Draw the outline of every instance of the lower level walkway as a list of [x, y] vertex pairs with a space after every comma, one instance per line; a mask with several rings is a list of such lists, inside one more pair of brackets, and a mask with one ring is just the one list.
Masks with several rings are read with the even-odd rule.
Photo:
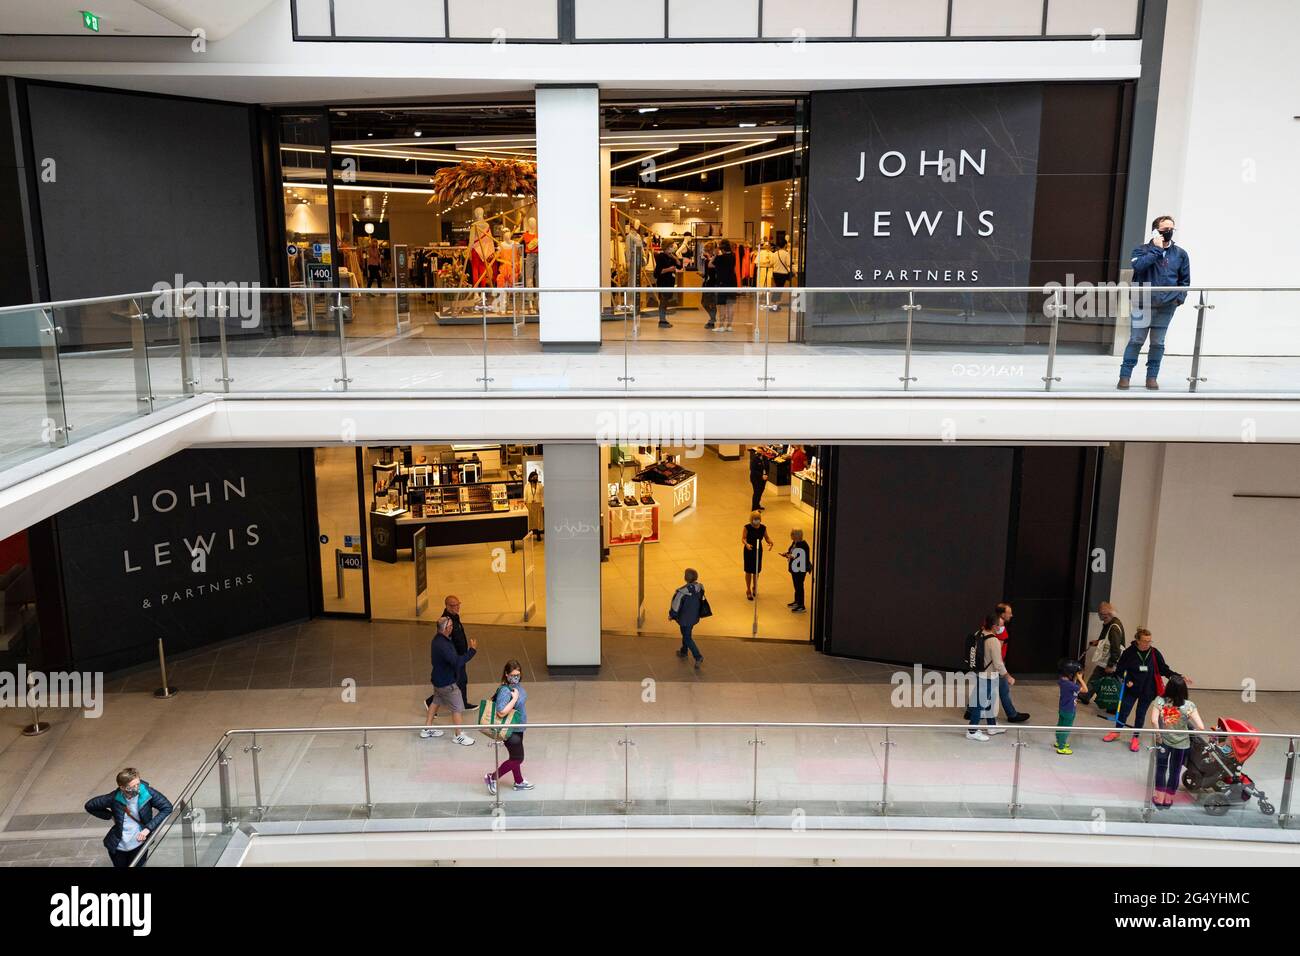
[[[21, 737], [26, 711], [0, 711], [0, 865], [101, 865], [107, 862], [100, 840], [106, 825], [81, 811], [87, 796], [112, 790], [114, 772], [131, 764], [168, 796], [177, 795], [224, 731], [233, 728], [413, 725], [422, 722], [427, 683], [428, 629], [417, 626], [318, 620], [232, 641], [177, 660], [170, 677], [182, 692], [172, 700], [155, 700], [158, 673], [150, 667], [111, 677], [101, 718], [58, 710], [48, 715], [55, 727], [40, 738]], [[901, 706], [889, 682], [897, 667], [825, 657], [807, 645], [701, 637], [705, 663], [699, 672], [676, 657], [673, 638], [607, 636], [599, 676], [552, 678], [545, 670], [543, 633], [517, 629], [470, 627], [481, 649], [469, 668], [473, 700], [489, 690], [506, 659], [519, 658], [529, 693], [529, 719], [535, 723], [719, 721], [952, 723], [954, 734], [909, 733], [892, 748], [896, 800], [920, 805], [929, 796], [953, 806], [1006, 803], [1011, 777], [1014, 732], [982, 743], [963, 739], [959, 708]], [[882, 732], [764, 730], [772, 799], [817, 802], [874, 799], [879, 790]], [[752, 732], [741, 728], [718, 732], [666, 731], [634, 730], [640, 758], [683, 786], [676, 788], [643, 775], [648, 794], [673, 813], [746, 796]], [[425, 800], [444, 816], [449, 806], [484, 802], [481, 776], [493, 759], [491, 744], [481, 737], [472, 749], [405, 733], [375, 749], [375, 771], [401, 815], [415, 816]], [[1060, 806], [1062, 793], [1076, 793], [1080, 807], [1126, 787], [1139, 797], [1146, 756], [1092, 735], [1075, 734], [1072, 757], [1057, 756], [1039, 731], [1025, 754], [1025, 803]], [[307, 734], [317, 740], [267, 747], [266, 788], [282, 778], [275, 805], [293, 805], [311, 818], [355, 815], [360, 763], [350, 737]], [[562, 803], [614, 798], [611, 781], [622, 778], [618, 733], [544, 731], [531, 732], [526, 770], [538, 790], [509, 798]], [[1248, 720], [1264, 733], [1300, 729], [1300, 693], [1265, 693], [1245, 704], [1237, 693], [1193, 690], [1208, 725], [1222, 714]], [[1034, 724], [1055, 724], [1055, 683], [1025, 680], [1016, 685], [1013, 698]], [[1250, 766], [1276, 804], [1280, 795], [1281, 747], [1270, 741]], [[1221, 825], [1261, 826], [1264, 822], [1253, 802], [1222, 817]], [[1077, 725], [1099, 727], [1104, 721], [1083, 707]], [[1176, 813], [1201, 814], [1182, 793]], [[292, 769], [272, 768], [277, 755]], [[355, 680], [355, 698], [344, 684]]]

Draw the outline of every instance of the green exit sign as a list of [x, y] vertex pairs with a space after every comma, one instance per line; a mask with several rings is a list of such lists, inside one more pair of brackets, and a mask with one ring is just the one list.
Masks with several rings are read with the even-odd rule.
[[85, 28], [98, 33], [100, 29], [100, 19], [98, 15], [89, 11], [80, 11], [83, 21], [83, 25]]

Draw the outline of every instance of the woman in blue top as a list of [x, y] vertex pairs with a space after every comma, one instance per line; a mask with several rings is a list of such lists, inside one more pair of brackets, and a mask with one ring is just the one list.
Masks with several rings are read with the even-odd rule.
[[[527, 692], [521, 685], [521, 666], [518, 660], [510, 659], [504, 666], [500, 684], [494, 696], [494, 704], [498, 719], [506, 719], [517, 710], [521, 724], [527, 724], [526, 704]], [[484, 780], [489, 793], [495, 795], [497, 791], [497, 781], [510, 771], [514, 778], [513, 790], [524, 791], [533, 789], [534, 785], [523, 777], [521, 766], [524, 759], [523, 729], [516, 729], [504, 742], [509, 757], [493, 772], [485, 775]]]

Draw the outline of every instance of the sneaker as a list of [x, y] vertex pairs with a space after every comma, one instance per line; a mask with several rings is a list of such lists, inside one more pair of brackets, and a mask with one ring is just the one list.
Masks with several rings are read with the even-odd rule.
[[806, 612], [806, 607], [801, 606], [797, 606], [791, 609], [793, 613], [802, 613]]
[[1008, 723], [1021, 723], [1026, 722], [1030, 719], [1030, 715], [1024, 712], [1020, 712], [1013, 716], [1008, 718]]
[[420, 731], [420, 737], [425, 739], [443, 736], [443, 731], [436, 728], [426, 727]]
[[1072, 755], [1072, 749], [1067, 745], [1065, 746], [1056, 748], [1055, 751], [1057, 754], [1064, 755]]
[[677, 657], [682, 658], [686, 658], [687, 652], [683, 647], [675, 652]]
[[968, 740], [987, 741], [991, 738], [986, 734], [978, 730], [967, 731], [966, 736]]
[[462, 733], [457, 733], [453, 740], [457, 744], [463, 746], [472, 746], [476, 741]]
[[673, 328], [672, 324], [667, 322], [658, 323], [658, 328]]
[[696, 670], [700, 669], [704, 659], [701, 657], [694, 661], [694, 666]]
[[1130, 751], [1135, 753], [1139, 751], [1140, 747], [1140, 742], [1139, 737], [1135, 736], [1131, 739], [1129, 747]]
[[785, 606], [792, 609], [798, 606], [796, 602], [790, 602]]
[[527, 791], [535, 789], [535, 785], [525, 779], [524, 781], [513, 785], [513, 789], [516, 791]]
[[484, 780], [487, 790], [490, 795], [496, 795], [497, 791], [497, 782], [492, 774], [490, 773], [484, 775]]
[[985, 729], [984, 733], [991, 737], [992, 736], [1006, 733], [1006, 728], [990, 727]]
[[1103, 736], [1102, 741], [1105, 742], [1112, 742], [1116, 740], [1121, 734], [1117, 731], [1113, 731]]

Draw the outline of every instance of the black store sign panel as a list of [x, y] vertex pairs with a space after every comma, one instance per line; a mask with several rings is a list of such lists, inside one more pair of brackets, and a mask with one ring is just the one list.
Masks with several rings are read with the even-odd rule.
[[[1042, 102], [1041, 85], [989, 87], [826, 92], [812, 94], [806, 284], [811, 287], [947, 287], [1020, 286], [1027, 284], [1030, 267]], [[892, 341], [901, 335], [906, 295], [811, 296], [806, 330], [811, 341]], [[946, 325], [960, 326], [963, 340], [970, 339], [970, 326], [1023, 326], [1025, 298], [972, 293], [918, 298], [916, 339], [924, 341]]]
[[169, 651], [182, 650], [309, 616], [308, 570], [299, 451], [292, 449], [194, 450], [183, 451], [60, 513], [56, 519], [61, 550], [72, 651], [75, 665], [111, 669], [154, 658], [159, 637]]

